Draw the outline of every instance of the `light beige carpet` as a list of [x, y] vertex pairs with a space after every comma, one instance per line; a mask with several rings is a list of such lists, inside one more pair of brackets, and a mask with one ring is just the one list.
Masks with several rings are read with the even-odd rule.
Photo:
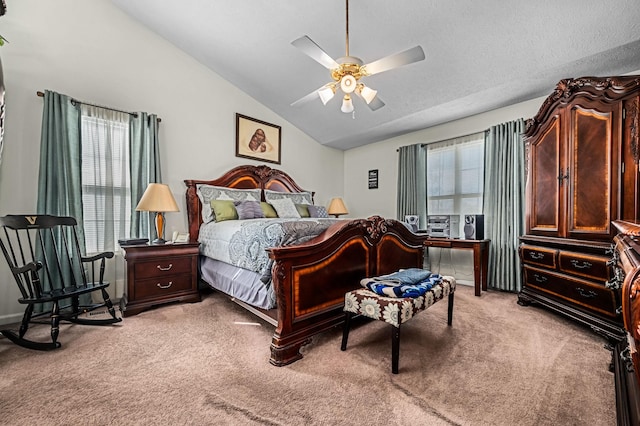
[[[446, 325], [446, 301], [439, 302], [407, 323], [401, 336], [400, 375], [390, 374], [390, 326], [378, 321], [358, 324], [351, 332], [347, 352], [340, 351], [341, 329], [325, 332], [304, 349], [305, 358], [289, 366], [278, 368], [269, 364], [269, 346], [273, 327], [257, 319], [218, 293], [208, 294], [201, 303], [163, 306], [126, 319], [116, 327], [61, 326], [61, 350], [41, 353], [17, 347], [4, 338], [0, 338], [0, 425], [59, 425], [66, 424], [103, 425], [156, 424], [305, 425], [615, 425], [614, 377], [608, 370], [611, 354], [602, 347], [606, 342], [591, 331], [540, 308], [517, 306], [516, 295], [491, 291], [474, 298], [472, 287], [458, 286], [452, 328]], [[38, 325], [39, 332], [46, 336], [49, 328]]]

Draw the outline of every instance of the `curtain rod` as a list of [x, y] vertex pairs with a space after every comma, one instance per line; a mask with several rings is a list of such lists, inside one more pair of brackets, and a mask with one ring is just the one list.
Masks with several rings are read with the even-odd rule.
[[[73, 98], [71, 98], [71, 102], [75, 105], [77, 103], [105, 109], [109, 110], [128, 114], [137, 117], [138, 113], [134, 112], [130, 112], [117, 109], [89, 103], [80, 101]], [[40, 91], [37, 91], [36, 93], [38, 97], [44, 97], [44, 92]], [[160, 117], [156, 120], [161, 123], [161, 121]]]
[[443, 140], [435, 141], [427, 143], [421, 143], [420, 146], [423, 147], [434, 143], [438, 143], [447, 141], [455, 139], [463, 138], [467, 137], [481, 133], [486, 133], [490, 130], [488, 129], [487, 129], [479, 131], [463, 135], [461, 135], [449, 138]]
[[[471, 133], [454, 137], [448, 138], [443, 140], [435, 141], [427, 143], [413, 144], [407, 146], [420, 145], [421, 148], [430, 144], [442, 142], [454, 139], [467, 137], [473, 135], [480, 133], [486, 133], [490, 130], [488, 129], [485, 130]], [[400, 148], [397, 148], [395, 152], [399, 152]]]

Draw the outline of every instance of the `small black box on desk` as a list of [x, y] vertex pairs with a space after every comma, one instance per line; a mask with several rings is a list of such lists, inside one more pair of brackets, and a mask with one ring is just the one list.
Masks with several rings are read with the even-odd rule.
[[149, 240], [148, 238], [131, 238], [129, 239], [120, 239], [119, 238], [118, 243], [121, 247], [125, 246], [140, 245], [146, 244], [150, 241]]

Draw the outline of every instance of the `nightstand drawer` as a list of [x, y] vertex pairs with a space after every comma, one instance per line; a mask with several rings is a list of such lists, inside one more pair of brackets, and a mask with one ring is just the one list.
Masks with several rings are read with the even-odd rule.
[[608, 281], [612, 276], [612, 268], [606, 265], [610, 258], [570, 252], [560, 252], [559, 259], [559, 268], [561, 272], [577, 275], [604, 282]]
[[168, 275], [151, 279], [137, 280], [135, 288], [135, 299], [155, 298], [174, 294], [178, 292], [192, 290], [193, 282], [191, 274], [184, 274], [180, 275]]
[[154, 277], [159, 277], [176, 274], [191, 274], [192, 258], [188, 257], [172, 257], [170, 258], [160, 258], [149, 261], [139, 262], [135, 264], [135, 276], [137, 280]]

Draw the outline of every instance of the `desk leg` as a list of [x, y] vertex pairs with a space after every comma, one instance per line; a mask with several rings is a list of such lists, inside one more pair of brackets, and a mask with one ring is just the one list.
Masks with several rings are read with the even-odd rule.
[[489, 247], [488, 243], [481, 243], [482, 249], [482, 290], [487, 291], [488, 283], [488, 269]]
[[481, 290], [483, 285], [482, 276], [482, 271], [481, 267], [482, 263], [482, 255], [481, 244], [474, 244], [473, 248], [474, 278], [475, 296], [481, 296]]

